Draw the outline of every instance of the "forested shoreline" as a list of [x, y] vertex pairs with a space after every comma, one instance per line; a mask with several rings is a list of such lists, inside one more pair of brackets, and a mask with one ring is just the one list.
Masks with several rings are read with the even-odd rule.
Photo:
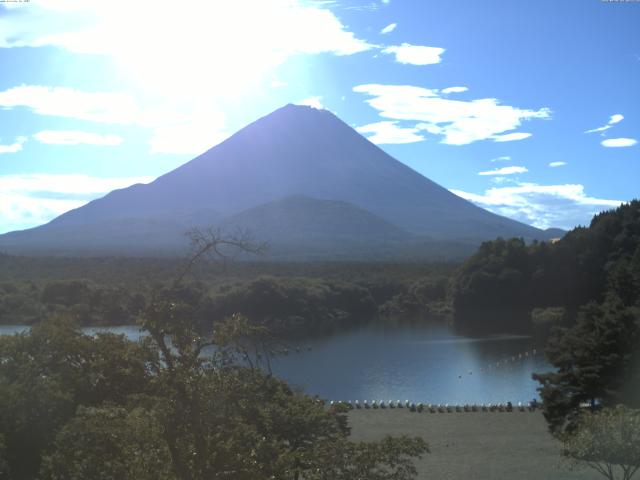
[[545, 353], [547, 360], [556, 368], [550, 372], [533, 374], [541, 385], [539, 391], [544, 404], [544, 413], [552, 432], [562, 438], [567, 434], [583, 427], [584, 419], [580, 409], [586, 405], [593, 411], [613, 408], [619, 405], [640, 409], [640, 201], [635, 200], [616, 209], [595, 215], [589, 227], [577, 227], [555, 243], [535, 243], [528, 245], [518, 239], [488, 241], [457, 271], [451, 285], [451, 303], [457, 326], [469, 328], [539, 331], [547, 338]]
[[[274, 332], [286, 334], [352, 327], [375, 319], [446, 320], [450, 314], [447, 302], [447, 285], [456, 264], [334, 263], [266, 263], [237, 262], [223, 265], [218, 262], [204, 262], [195, 266], [181, 288], [182, 298], [197, 307], [195, 320], [205, 330], [210, 328], [212, 321], [221, 320], [234, 313], [243, 313], [255, 323], [269, 326]], [[52, 314], [65, 314], [84, 326], [109, 326], [134, 324], [157, 290], [170, 288], [184, 262], [180, 259], [161, 259], [16, 257], [1, 255], [0, 260], [0, 324], [33, 324]]]
[[635, 200], [616, 209], [595, 215], [589, 227], [577, 227], [556, 242], [536, 242], [527, 244], [520, 239], [500, 239], [483, 243], [477, 252], [459, 268], [452, 279], [450, 296], [456, 324], [469, 328], [508, 329], [518, 331], [532, 331], [537, 328], [549, 330], [553, 325], [568, 326], [576, 323], [581, 308], [591, 302], [600, 304], [611, 298], [617, 298], [625, 307], [636, 308], [640, 305], [640, 201]]
[[[627, 307], [636, 308], [640, 300], [640, 224], [638, 200], [614, 210], [596, 215], [589, 227], [578, 227], [556, 242], [535, 242], [528, 244], [521, 239], [499, 239], [483, 243], [475, 254], [463, 263], [341, 262], [280, 263], [264, 261], [202, 262], [195, 266], [182, 286], [183, 298], [198, 305], [198, 323], [207, 329], [212, 320], [220, 320], [234, 313], [244, 313], [250, 320], [282, 332], [348, 327], [375, 319], [439, 320], [451, 322], [459, 331], [497, 333], [540, 333], [546, 336], [554, 326], [570, 326], [576, 323], [581, 308], [592, 301], [599, 304], [614, 296]], [[0, 324], [33, 324], [52, 314], [66, 314], [85, 326], [107, 326], [133, 324], [158, 288], [169, 287], [183, 267], [184, 259], [19, 257], [0, 254]]]

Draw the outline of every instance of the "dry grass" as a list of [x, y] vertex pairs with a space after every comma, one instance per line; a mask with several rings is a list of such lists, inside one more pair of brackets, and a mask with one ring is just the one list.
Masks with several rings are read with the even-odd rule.
[[422, 436], [429, 444], [432, 452], [416, 462], [419, 472], [419, 479], [445, 480], [452, 479], [479, 480], [490, 479], [547, 480], [582, 479], [586, 480], [602, 478], [587, 467], [571, 471], [568, 463], [560, 455], [561, 444], [551, 437], [546, 429], [546, 424], [540, 412], [452, 413], [413, 413], [405, 409], [380, 410], [352, 410], [349, 415], [353, 439], [358, 440], [376, 440], [388, 435]]

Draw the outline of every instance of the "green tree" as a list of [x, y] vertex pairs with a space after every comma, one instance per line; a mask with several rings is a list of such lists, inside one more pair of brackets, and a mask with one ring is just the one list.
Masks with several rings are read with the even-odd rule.
[[8, 462], [6, 456], [6, 447], [4, 437], [1, 433], [0, 435], [0, 480], [9, 480], [10, 478], [9, 467]]
[[429, 451], [427, 445], [418, 438], [400, 437], [387, 437], [380, 442], [372, 443], [343, 441], [324, 446], [323, 450], [317, 453], [317, 460], [321, 467], [306, 473], [304, 478], [316, 480], [402, 480], [415, 478], [417, 472], [413, 463], [413, 459]]
[[55, 317], [35, 325], [30, 331], [17, 335], [0, 337], [0, 430], [6, 442], [6, 457], [14, 479], [32, 479], [38, 471], [42, 454], [52, 443], [57, 433], [73, 416], [78, 405], [96, 405], [106, 402], [122, 402], [131, 395], [143, 393], [147, 387], [149, 378], [147, 362], [151, 360], [150, 353], [137, 344], [126, 340], [123, 336], [104, 334], [94, 337], [83, 335], [74, 322], [67, 317]]
[[162, 438], [160, 425], [154, 413], [142, 408], [127, 409], [119, 406], [85, 407], [80, 406], [76, 414], [61, 430], [56, 436], [53, 452], [45, 456], [41, 470], [41, 478], [48, 480], [104, 480], [127, 479], [152, 480], [171, 480], [175, 479], [171, 469], [168, 450]]
[[613, 298], [602, 305], [590, 304], [581, 310], [577, 324], [573, 327], [556, 329], [553, 335], [549, 338], [546, 348], [546, 355], [551, 364], [555, 367], [555, 371], [542, 374], [534, 374], [533, 378], [541, 383], [539, 390], [544, 404], [544, 414], [553, 433], [560, 433], [565, 429], [574, 427], [582, 404], [587, 403], [593, 408], [597, 406], [612, 406], [622, 402], [634, 406], [639, 406], [640, 398], [634, 398], [633, 393], [637, 388], [630, 388], [629, 382], [637, 382], [638, 374], [635, 360], [640, 346], [640, 329], [633, 311], [627, 308], [618, 300]]
[[613, 408], [594, 413], [587, 412], [582, 415], [574, 432], [566, 437], [564, 444], [564, 455], [579, 463], [587, 465], [610, 480], [616, 480], [616, 470], [620, 470], [622, 480], [630, 480], [640, 468], [640, 411], [629, 409], [623, 406]]

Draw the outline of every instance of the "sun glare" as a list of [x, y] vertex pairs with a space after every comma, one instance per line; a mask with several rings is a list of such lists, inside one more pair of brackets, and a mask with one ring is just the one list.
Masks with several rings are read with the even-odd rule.
[[147, 93], [173, 96], [198, 102], [205, 98], [219, 98], [240, 97], [268, 83], [275, 68], [291, 56], [300, 53], [318, 53], [324, 51], [333, 51], [338, 54], [349, 54], [369, 48], [367, 44], [354, 38], [352, 34], [343, 30], [342, 25], [330, 11], [289, 0], [261, 1], [208, 2], [195, 0], [181, 3], [179, 7], [169, 8], [149, 0], [128, 3], [125, 9], [109, 2], [39, 2], [43, 7], [57, 11], [69, 19], [70, 10], [74, 15], [74, 21], [85, 25], [76, 30], [62, 34], [54, 33], [42, 41], [57, 44], [77, 53], [104, 54], [112, 56], [119, 68]]

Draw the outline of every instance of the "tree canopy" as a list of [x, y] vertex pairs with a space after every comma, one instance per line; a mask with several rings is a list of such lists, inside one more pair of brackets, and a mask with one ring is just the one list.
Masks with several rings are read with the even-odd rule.
[[562, 432], [565, 428], [572, 429], [579, 418], [581, 405], [589, 405], [592, 409], [620, 404], [625, 404], [636, 408], [640, 407], [640, 373], [637, 360], [640, 355], [640, 328], [637, 313], [625, 306], [620, 300], [612, 298], [600, 306], [592, 302], [580, 310], [575, 327], [557, 329], [547, 342], [546, 354], [549, 361], [555, 367], [555, 371], [533, 375], [541, 384], [540, 392], [544, 405], [544, 414], [553, 432]]
[[585, 413], [580, 419], [575, 432], [565, 438], [564, 447], [564, 455], [580, 463], [585, 463], [609, 480], [616, 480], [616, 470], [620, 471], [622, 480], [630, 480], [640, 468], [640, 410], [634, 410], [621, 406], [613, 408], [594, 413]]
[[616, 296], [627, 306], [640, 306], [640, 200], [635, 200], [614, 210], [595, 215], [588, 228], [582, 227], [576, 228], [554, 243], [534, 242], [528, 245], [521, 239], [500, 239], [482, 244], [478, 251], [463, 264], [452, 280], [451, 297], [456, 323], [461, 326], [498, 330], [531, 331], [531, 313], [535, 308], [562, 307], [567, 311], [566, 321], [574, 324], [580, 306], [592, 301], [601, 303], [611, 294]]

